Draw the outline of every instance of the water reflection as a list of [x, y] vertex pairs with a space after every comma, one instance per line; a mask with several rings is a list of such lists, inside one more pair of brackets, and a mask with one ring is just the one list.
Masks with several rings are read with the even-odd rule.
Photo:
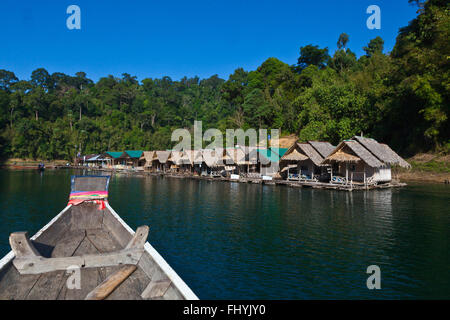
[[[449, 254], [450, 218], [448, 211], [449, 189], [444, 186], [434, 187], [412, 186], [402, 189], [350, 192], [290, 188], [286, 187], [155, 177], [139, 177], [116, 173], [112, 178], [110, 185], [110, 202], [123, 219], [133, 228], [143, 224], [150, 225], [149, 240], [194, 291], [203, 299], [263, 299], [396, 298], [450, 298]], [[43, 176], [33, 173], [0, 171], [1, 182], [0, 191], [0, 250], [3, 255], [9, 250], [8, 239], [9, 232], [21, 230], [37, 231], [65, 206], [70, 188], [68, 177], [72, 172], [47, 170]], [[380, 265], [382, 272], [382, 291], [376, 292], [367, 290], [365, 269], [372, 264]]]

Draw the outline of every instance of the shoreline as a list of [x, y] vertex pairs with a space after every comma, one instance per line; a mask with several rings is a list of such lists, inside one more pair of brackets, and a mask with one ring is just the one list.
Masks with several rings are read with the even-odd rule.
[[422, 183], [429, 184], [446, 184], [445, 180], [446, 181], [450, 181], [450, 174], [444, 173], [434, 172], [430, 172], [417, 171], [413, 172], [409, 172], [395, 173], [395, 177], [400, 180], [406, 182]]
[[[229, 177], [222, 177], [202, 176], [183, 173], [165, 172], [152, 172], [148, 171], [127, 169], [93, 168], [78, 166], [55, 166], [54, 168], [50, 168], [50, 170], [76, 169], [81, 170], [108, 172], [112, 174], [139, 176], [158, 176], [166, 178], [184, 179], [188, 179], [225, 182], [244, 183], [266, 185], [278, 185], [295, 188], [302, 188], [321, 189], [343, 191], [351, 192], [354, 191], [363, 191], [405, 187], [407, 184], [394, 179], [390, 182], [374, 185], [366, 185], [358, 183], [348, 184], [341, 184], [325, 182], [307, 181], [292, 181], [280, 179], [265, 180], [258, 178], [241, 177], [238, 179], [232, 179]], [[11, 165], [10, 169], [15, 170]], [[37, 168], [28, 168], [32, 170]]]
[[[433, 171], [427, 171], [416, 168], [413, 168], [407, 171], [403, 169], [399, 170], [397, 169], [393, 169], [392, 174], [392, 181], [432, 184], [447, 184], [450, 180], [450, 173]], [[46, 169], [64, 169], [68, 168], [73, 169], [88, 169], [85, 167], [71, 166], [65, 166], [70, 161], [62, 160], [51, 160], [47, 161], [43, 160], [37, 160], [13, 158], [11, 159], [7, 159], [0, 163], [0, 169], [15, 170], [37, 170], [37, 167], [40, 162], [44, 163]], [[138, 171], [126, 170], [121, 170], [101, 169], [99, 170], [134, 174], [142, 172]], [[189, 177], [185, 175], [166, 173], [165, 176], [171, 176], [179, 178]], [[153, 173], [144, 171], [142, 173], [156, 175], [162, 175], [162, 173]], [[201, 177], [191, 176], [194, 178], [204, 178], [206, 177]], [[271, 180], [272, 183], [278, 180]], [[219, 180], [218, 178], [214, 178], [214, 180]]]

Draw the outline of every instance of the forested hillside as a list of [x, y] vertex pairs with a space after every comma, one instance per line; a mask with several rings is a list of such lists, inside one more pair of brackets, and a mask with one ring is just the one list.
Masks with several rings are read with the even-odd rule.
[[301, 47], [297, 64], [289, 65], [275, 58], [269, 58], [253, 72], [238, 68], [226, 81], [215, 75], [207, 79], [187, 78], [175, 81], [167, 77], [160, 79], [147, 78], [140, 82], [132, 75], [124, 73], [121, 78], [105, 77], [95, 83], [82, 71], [73, 76], [60, 73], [49, 74], [43, 67], [33, 71], [30, 80], [19, 80], [12, 71], [0, 70], [0, 153], [3, 158], [9, 157], [71, 160], [77, 152], [97, 153], [109, 150], [140, 149], [164, 149], [171, 146], [170, 137], [173, 129], [182, 127], [191, 128], [194, 120], [203, 120], [203, 130], [213, 127], [223, 130], [227, 128], [281, 128], [283, 134], [296, 133], [301, 140], [327, 140], [334, 144], [361, 132], [391, 146], [405, 156], [419, 152], [440, 150], [446, 152], [450, 150], [449, 99], [450, 20], [448, 2], [444, 0], [411, 1], [418, 6], [418, 17], [400, 31], [394, 49], [389, 53], [384, 52], [382, 39], [378, 37], [370, 41], [364, 49], [366, 54], [357, 58], [350, 48], [351, 37], [343, 32], [337, 41], [336, 48], [321, 48], [313, 44]]

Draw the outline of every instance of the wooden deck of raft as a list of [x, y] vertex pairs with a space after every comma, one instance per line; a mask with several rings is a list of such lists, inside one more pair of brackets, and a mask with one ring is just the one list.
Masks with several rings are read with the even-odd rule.
[[263, 180], [259, 178], [242, 178], [235, 180], [225, 177], [214, 177], [204, 176], [188, 175], [168, 173], [138, 172], [116, 171], [120, 174], [127, 174], [141, 176], [156, 176], [183, 179], [189, 179], [211, 181], [233, 182], [238, 183], [243, 183], [267, 185], [280, 185], [297, 188], [304, 188], [323, 189], [345, 191], [370, 190], [381, 189], [398, 188], [406, 186], [408, 184], [394, 181], [387, 183], [367, 185], [355, 183], [351, 184], [343, 184], [322, 182], [310, 181], [291, 181], [279, 179], [267, 180]]
[[[60, 218], [32, 242], [41, 256], [49, 258], [79, 256], [90, 254], [99, 254], [123, 250], [132, 237], [107, 209], [99, 210], [95, 203], [84, 203], [78, 206], [69, 208]], [[55, 271], [38, 274], [20, 274], [11, 261], [0, 272], [0, 299], [17, 300], [33, 299], [44, 300], [83, 300], [98, 286], [110, 276], [126, 266], [122, 265], [92, 268], [81, 268], [81, 289], [68, 289], [67, 280], [71, 274], [66, 271]], [[145, 250], [135, 270], [105, 299], [133, 300], [150, 299], [185, 299], [177, 287], [169, 280], [164, 272]]]

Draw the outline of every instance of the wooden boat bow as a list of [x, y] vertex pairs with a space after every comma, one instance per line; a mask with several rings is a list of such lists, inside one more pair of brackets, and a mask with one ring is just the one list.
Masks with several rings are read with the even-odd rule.
[[20, 274], [38, 274], [60, 270], [67, 270], [74, 267], [86, 268], [109, 267], [123, 265], [137, 265], [144, 251], [144, 246], [148, 236], [149, 230], [149, 226], [141, 226], [136, 231], [133, 237], [124, 249], [113, 252], [77, 256], [48, 258], [42, 257], [28, 238], [27, 232], [16, 232], [11, 234], [9, 240], [15, 256], [13, 263]]

